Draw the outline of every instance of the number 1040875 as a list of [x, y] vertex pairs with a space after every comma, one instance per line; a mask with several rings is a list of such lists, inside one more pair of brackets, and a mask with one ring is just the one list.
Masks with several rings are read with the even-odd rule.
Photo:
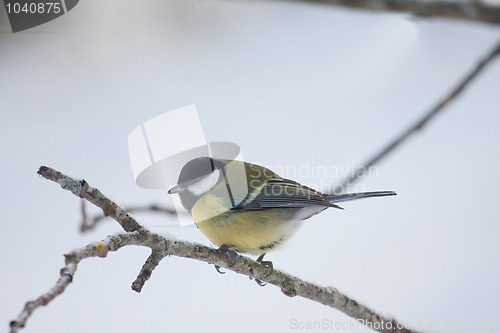
[[8, 14], [22, 14], [20, 13], [29, 14], [33, 14], [40, 13], [38, 14], [49, 13], [53, 13], [57, 14], [61, 12], [61, 3], [53, 3], [49, 2], [45, 3], [25, 3], [21, 4], [21, 3], [14, 2], [12, 3], [6, 3], [6, 7]]

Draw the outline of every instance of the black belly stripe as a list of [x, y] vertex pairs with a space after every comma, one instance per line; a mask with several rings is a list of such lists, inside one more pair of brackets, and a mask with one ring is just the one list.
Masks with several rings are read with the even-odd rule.
[[278, 239], [278, 240], [266, 245], [260, 246], [259, 249], [263, 251], [267, 250], [271, 250], [272, 249], [276, 246], [280, 244], [283, 240], [283, 238]]

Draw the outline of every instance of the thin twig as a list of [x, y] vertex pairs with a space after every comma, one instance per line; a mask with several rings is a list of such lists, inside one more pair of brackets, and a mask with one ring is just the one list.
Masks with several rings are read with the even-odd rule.
[[[81, 201], [82, 221], [80, 225], [80, 232], [84, 233], [94, 229], [98, 224], [105, 220], [107, 216], [100, 214], [91, 217], [87, 215], [86, 208], [86, 201], [82, 199]], [[177, 214], [176, 210], [172, 208], [167, 207], [163, 207], [155, 204], [143, 206], [134, 206], [126, 207], [126, 211], [129, 213], [147, 212], [164, 214], [168, 216], [176, 216]]]
[[144, 228], [122, 208], [117, 205], [106, 197], [98, 190], [92, 187], [83, 179], [78, 181], [61, 173], [58, 171], [48, 167], [43, 166], [38, 170], [38, 174], [49, 180], [51, 180], [59, 184], [62, 188], [71, 192], [75, 195], [88, 201], [102, 209], [104, 216], [109, 216], [119, 223], [125, 231], [130, 232], [143, 230]]
[[348, 8], [379, 11], [384, 11], [405, 12], [420, 17], [434, 17], [460, 19], [490, 23], [500, 24], [500, 6], [481, 1], [473, 0], [464, 1], [456, 0], [449, 1], [407, 0], [292, 0], [290, 1], [320, 4], [324, 4]]
[[331, 287], [323, 287], [306, 281], [275, 269], [271, 269], [263, 264], [240, 255], [234, 256], [226, 251], [216, 249], [198, 244], [170, 239], [150, 231], [144, 228], [123, 210], [97, 190], [90, 187], [87, 182], [75, 180], [57, 171], [47, 167], [41, 167], [38, 173], [48, 179], [56, 182], [66, 189], [96, 205], [104, 211], [121, 212], [116, 214], [108, 214], [122, 226], [127, 233], [111, 236], [100, 242], [94, 243], [66, 255], [66, 265], [61, 272], [66, 272], [67, 281], [60, 285], [56, 284], [60, 290], [55, 293], [51, 293], [54, 288], [42, 297], [49, 295], [46, 302], [39, 302], [34, 305], [24, 309], [17, 320], [11, 322], [11, 333], [17, 332], [26, 322], [36, 308], [45, 305], [58, 295], [62, 293], [72, 279], [80, 260], [90, 257], [104, 257], [111, 251], [115, 251], [124, 246], [133, 245], [145, 246], [151, 248], [152, 252], [132, 285], [133, 290], [140, 292], [145, 283], [150, 277], [153, 270], [165, 256], [172, 255], [204, 261], [279, 287], [286, 296], [300, 296], [334, 308], [380, 332], [392, 332], [409, 333], [416, 332], [393, 319], [386, 318]]
[[451, 92], [444, 97], [420, 119], [392, 141], [385, 147], [353, 172], [352, 172], [350, 177], [345, 180], [335, 188], [335, 193], [342, 193], [348, 186], [352, 184], [365, 174], [367, 170], [378, 162], [394, 150], [409, 138], [413, 134], [425, 127], [429, 122], [433, 118], [439, 113], [444, 110], [446, 106], [458, 96], [478, 75], [494, 58], [500, 54], [500, 41], [491, 52], [481, 61], [475, 67]]

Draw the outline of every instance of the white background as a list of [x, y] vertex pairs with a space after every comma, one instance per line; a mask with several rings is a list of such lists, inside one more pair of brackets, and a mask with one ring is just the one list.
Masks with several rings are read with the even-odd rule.
[[[401, 14], [383, 14], [285, 2], [245, 1], [83, 1], [63, 17], [33, 29], [12, 35], [4, 9], [0, 11], [0, 86], [1, 226], [0, 323], [5, 331], [27, 301], [47, 291], [56, 281], [63, 263], [62, 254], [121, 230], [115, 222], [109, 220], [87, 235], [79, 234], [79, 199], [36, 175], [39, 165], [48, 165], [77, 178], [84, 178], [121, 205], [158, 203], [170, 205], [166, 192], [140, 189], [133, 182], [126, 140], [131, 130], [148, 119], [172, 109], [196, 103], [207, 139], [239, 143], [246, 160], [277, 169], [312, 165], [310, 175], [282, 174], [319, 189], [342, 180], [342, 173], [328, 178], [314, 173], [315, 165], [343, 169], [359, 164], [410, 125], [441, 98], [499, 41], [499, 26], [448, 20], [421, 20]], [[428, 332], [500, 332], [498, 309], [500, 270], [499, 156], [500, 128], [500, 59], [496, 60], [430, 125], [377, 166], [376, 174], [360, 183], [362, 190], [397, 190], [398, 197], [365, 200], [344, 204], [345, 211], [329, 210], [308, 221], [288, 244], [268, 256], [277, 268], [319, 284], [333, 286], [378, 311]], [[311, 331], [294, 327], [317, 321], [325, 325], [316, 331], [333, 331], [335, 325], [348, 325], [349, 318], [335, 310], [301, 298], [287, 298], [274, 286], [259, 287], [247, 278], [230, 272], [221, 276], [208, 264], [180, 258], [165, 258], [139, 295], [129, 288], [149, 253], [147, 249], [128, 247], [103, 259], [83, 260], [69, 288], [50, 305], [35, 312], [23, 332], [263, 332]], [[170, 232], [180, 239], [211, 244], [196, 228], [175, 228], [176, 221], [149, 215], [137, 215], [141, 222], [157, 232]], [[337, 331], [368, 332], [366, 328]]]

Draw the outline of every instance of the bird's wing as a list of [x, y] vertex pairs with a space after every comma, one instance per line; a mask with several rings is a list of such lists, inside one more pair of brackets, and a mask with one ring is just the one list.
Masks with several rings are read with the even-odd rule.
[[315, 206], [332, 207], [342, 209], [340, 206], [330, 202], [324, 198], [322, 193], [316, 191], [291, 180], [285, 179], [274, 178], [272, 179], [268, 179], [266, 183], [261, 189], [259, 194], [252, 199], [248, 198], [244, 200], [232, 209], [242, 211], [270, 209], [273, 208], [302, 208]]

